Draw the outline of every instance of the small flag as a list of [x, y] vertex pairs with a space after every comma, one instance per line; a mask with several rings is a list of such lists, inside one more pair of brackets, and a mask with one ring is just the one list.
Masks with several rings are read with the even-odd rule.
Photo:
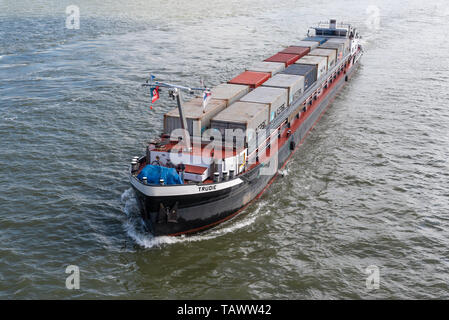
[[[156, 88], [150, 88], [151, 102], [152, 104], [159, 99], [159, 93], [158, 91], [159, 87], [154, 87]], [[151, 104], [150, 109], [152, 109], [152, 105]]]
[[159, 93], [158, 91], [159, 87], [154, 87], [156, 88], [151, 88], [151, 95], [152, 103], [153, 103], [159, 99]]
[[203, 112], [205, 112], [205, 109], [207, 105], [211, 98], [211, 92], [206, 90], [204, 91], [203, 92]]

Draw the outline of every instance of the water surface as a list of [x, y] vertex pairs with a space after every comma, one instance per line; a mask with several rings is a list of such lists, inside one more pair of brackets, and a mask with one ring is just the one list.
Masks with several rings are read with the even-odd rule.
[[[356, 1], [206, 1], [130, 1], [124, 5], [121, 1], [2, 1], [0, 7], [0, 298], [28, 298], [261, 299], [287, 299], [448, 298], [449, 280], [449, 146], [449, 36], [449, 5], [443, 0], [426, 3], [419, 1], [372, 1], [380, 13], [380, 25], [376, 29], [369, 4]], [[313, 23], [330, 18], [349, 21], [360, 27], [366, 52], [360, 67], [287, 166], [286, 177], [277, 179], [265, 195], [237, 218], [206, 233], [184, 238], [154, 238], [142, 232], [135, 199], [126, 175], [130, 158], [143, 152], [145, 143], [162, 129], [162, 115], [174, 105], [165, 92], [150, 111], [148, 93], [139, 86], [152, 72], [164, 80], [196, 86], [202, 76], [210, 86], [224, 82], [239, 73], [244, 67], [261, 60], [302, 38]], [[80, 30], [65, 29], [66, 5], [78, 4], [81, 13]], [[65, 289], [66, 266], [78, 265], [81, 272], [81, 290]], [[372, 264], [380, 269], [380, 289], [367, 290], [365, 269]]]

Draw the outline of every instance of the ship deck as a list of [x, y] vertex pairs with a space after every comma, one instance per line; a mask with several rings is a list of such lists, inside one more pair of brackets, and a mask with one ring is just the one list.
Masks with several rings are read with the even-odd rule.
[[[308, 90], [308, 94], [303, 96], [300, 104], [295, 104], [293, 111], [289, 109], [289, 114], [283, 116], [284, 120], [272, 131], [272, 135], [267, 137], [267, 139], [261, 143], [255, 151], [248, 156], [249, 159], [254, 158], [249, 163], [245, 170], [238, 175], [240, 175], [252, 170], [260, 164], [268, 162], [272, 155], [271, 153], [272, 147], [277, 143], [279, 148], [289, 141], [289, 137], [298, 129], [333, 88], [338, 83], [345, 77], [347, 69], [351, 68], [352, 64], [351, 57], [347, 55], [339, 64], [318, 83]], [[239, 152], [243, 150], [237, 150], [223, 146], [221, 150], [213, 149], [207, 144], [201, 143], [194, 144], [190, 151], [181, 150], [183, 154], [198, 155], [204, 155], [206, 148], [211, 148], [210, 157], [221, 160], [223, 154], [235, 156]], [[158, 151], [173, 152], [180, 152], [178, 141], [169, 141], [165, 136], [166, 142], [154, 149]], [[199, 173], [202, 167], [189, 164], [185, 164], [186, 168], [186, 172]], [[186, 180], [183, 184], [211, 184], [215, 182], [208, 178], [201, 183]], [[146, 162], [141, 162], [137, 174], [144, 168]], [[305, 106], [306, 112], [302, 111]], [[291, 119], [289, 124], [287, 119]]]

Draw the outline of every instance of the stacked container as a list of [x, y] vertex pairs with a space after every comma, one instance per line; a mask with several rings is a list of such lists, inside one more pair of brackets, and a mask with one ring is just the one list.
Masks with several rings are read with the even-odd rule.
[[331, 38], [327, 41], [330, 43], [342, 43], [343, 45], [343, 56], [344, 56], [350, 52], [350, 42], [349, 38]]
[[323, 56], [327, 58], [327, 69], [328, 71], [335, 65], [336, 61], [336, 50], [334, 49], [322, 49], [318, 48], [313, 50], [308, 54], [311, 56]]
[[303, 94], [304, 88], [304, 76], [285, 74], [278, 74], [271, 78], [263, 84], [263, 87], [269, 87], [284, 88], [288, 90], [288, 104], [290, 105], [295, 101]]
[[287, 106], [287, 101], [288, 101], [286, 89], [269, 87], [262, 87], [257, 88], [241, 98], [240, 101], [246, 102], [261, 103], [269, 105], [269, 122], [275, 119]]
[[278, 54], [276, 54], [269, 58], [264, 60], [264, 61], [269, 62], [280, 62], [284, 63], [286, 67], [292, 64], [297, 60], [301, 57], [300, 56], [296, 54], [276, 53]]
[[246, 71], [252, 71], [259, 72], [270, 73], [271, 75], [272, 76], [284, 70], [285, 68], [285, 64], [280, 62], [267, 62], [263, 61], [265, 62], [259, 62], [246, 69]]
[[320, 43], [317, 41], [308, 41], [300, 40], [302, 41], [297, 41], [295, 42], [295, 46], [302, 47], [306, 47], [311, 49], [309, 50], [313, 50], [313, 49], [318, 47]]
[[336, 50], [337, 61], [341, 60], [343, 57], [344, 48], [344, 44], [343, 43], [339, 43], [331, 42], [328, 41], [322, 45], [319, 46], [319, 48], [326, 49], [332, 49]]
[[316, 66], [312, 65], [305, 65], [297, 64], [295, 63], [284, 70], [281, 74], [287, 74], [303, 76], [304, 78], [304, 91], [306, 91], [309, 87], [313, 85], [317, 78], [317, 70]]
[[269, 73], [261, 72], [245, 71], [228, 82], [228, 83], [232, 84], [236, 84], [247, 85], [251, 88], [255, 88], [259, 86], [263, 83], [270, 78], [271, 74]]
[[[211, 99], [207, 105], [204, 111], [202, 106], [203, 100], [202, 98], [196, 98], [182, 104], [183, 113], [187, 123], [187, 129], [191, 137], [192, 136], [200, 136], [204, 130], [210, 127], [210, 120], [216, 115], [226, 108], [226, 100]], [[178, 108], [177, 107], [164, 115], [164, 133], [171, 134], [173, 130], [181, 128], [181, 121]]]
[[310, 47], [298, 46], [290, 46], [285, 49], [279, 52], [281, 53], [290, 54], [294, 54], [299, 55], [300, 58], [304, 56], [310, 52]]
[[318, 37], [314, 36], [312, 37], [308, 37], [302, 40], [305, 41], [315, 41], [319, 42], [320, 45], [327, 41], [329, 39], [322, 37]]
[[298, 60], [295, 64], [298, 64], [313, 65], [317, 67], [317, 79], [319, 79], [324, 75], [326, 74], [327, 70], [327, 59], [326, 57], [318, 56], [313, 56], [307, 55]]
[[245, 85], [229, 84], [225, 83], [217, 86], [211, 89], [211, 99], [218, 99], [226, 101], [226, 107], [230, 106], [230, 105], [238, 100], [243, 96], [249, 92], [249, 86]]
[[255, 135], [259, 130], [263, 130], [268, 126], [269, 110], [269, 106], [266, 104], [243, 102], [240, 101], [233, 104], [212, 118], [211, 123], [211, 128], [217, 130], [221, 133], [222, 137], [226, 137], [226, 129], [236, 130], [237, 129], [241, 129], [245, 134], [246, 141], [248, 144], [250, 153], [255, 148], [257, 140]]

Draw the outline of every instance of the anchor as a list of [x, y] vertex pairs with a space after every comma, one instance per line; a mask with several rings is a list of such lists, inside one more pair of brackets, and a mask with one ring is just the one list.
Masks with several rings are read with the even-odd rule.
[[172, 209], [171, 209], [167, 215], [167, 222], [170, 223], [177, 223], [178, 217], [177, 212], [178, 206], [178, 202], [176, 202]]
[[169, 206], [165, 207], [162, 202], [161, 204], [160, 202], [160, 207], [157, 218], [157, 222], [158, 224], [169, 223], [177, 223], [178, 217], [177, 213], [178, 207], [178, 203], [177, 201], [171, 210]]

